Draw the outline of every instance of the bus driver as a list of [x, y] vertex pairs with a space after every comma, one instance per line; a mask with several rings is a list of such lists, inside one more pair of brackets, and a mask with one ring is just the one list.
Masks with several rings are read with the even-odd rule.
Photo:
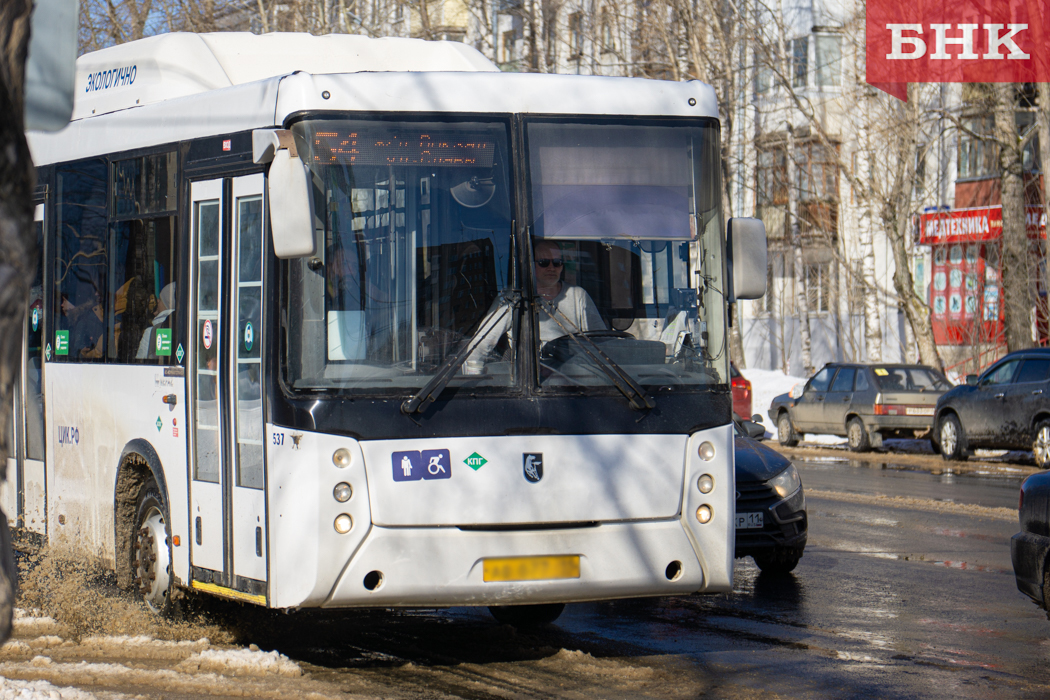
[[[556, 318], [552, 318], [541, 308], [538, 313], [539, 336], [541, 345], [572, 332], [581, 331], [606, 330], [606, 326], [587, 290], [564, 281], [564, 262], [560, 245], [554, 241], [542, 240], [535, 244], [533, 253], [536, 290], [539, 296], [553, 306], [556, 312]], [[480, 373], [482, 363], [510, 327], [511, 317], [509, 313], [504, 314], [497, 299], [479, 328], [479, 334], [484, 333], [484, 338], [464, 365], [464, 372], [468, 374]], [[492, 318], [498, 319], [491, 331], [485, 334], [486, 327]]]

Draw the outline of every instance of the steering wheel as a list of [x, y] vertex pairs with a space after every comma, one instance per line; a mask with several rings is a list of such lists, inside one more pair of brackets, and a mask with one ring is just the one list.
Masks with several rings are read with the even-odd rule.
[[[634, 339], [633, 335], [627, 332], [613, 329], [601, 329], [585, 331], [574, 335], [581, 335], [589, 339], [604, 338], [611, 338]], [[541, 357], [549, 358], [553, 358], [559, 346], [568, 347], [574, 334], [565, 334], [549, 341], [542, 346], [540, 353]]]

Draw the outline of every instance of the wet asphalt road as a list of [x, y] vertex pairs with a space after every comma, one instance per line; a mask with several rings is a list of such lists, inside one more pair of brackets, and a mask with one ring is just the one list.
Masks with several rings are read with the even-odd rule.
[[[1009, 556], [1009, 538], [1019, 529], [1009, 513], [956, 506], [932, 508], [933, 501], [1015, 510], [1020, 480], [927, 473], [837, 462], [797, 462], [809, 495], [810, 539], [805, 555], [793, 576], [774, 578], [760, 574], [750, 560], [738, 561], [733, 594], [570, 605], [556, 624], [531, 633], [496, 624], [483, 609], [358, 613], [296, 631], [281, 630], [269, 644], [304, 664], [313, 677], [347, 689], [388, 687], [391, 695], [422, 697], [774, 697], [1047, 697], [1050, 693], [1050, 620], [1016, 589]], [[912, 497], [905, 505], [881, 502], [866, 503], [822, 494], [840, 492]]]

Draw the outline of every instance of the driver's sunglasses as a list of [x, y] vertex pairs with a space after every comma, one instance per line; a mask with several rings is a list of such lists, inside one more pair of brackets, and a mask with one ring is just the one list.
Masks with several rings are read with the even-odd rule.
[[553, 265], [554, 268], [561, 268], [563, 265], [563, 259], [553, 259], [545, 258], [543, 259], [536, 259], [535, 261], [536, 265], [542, 268], [546, 268], [549, 266]]

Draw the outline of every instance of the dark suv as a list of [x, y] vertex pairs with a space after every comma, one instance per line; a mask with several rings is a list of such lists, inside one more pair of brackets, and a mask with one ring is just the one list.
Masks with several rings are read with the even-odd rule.
[[1050, 348], [1037, 348], [1010, 353], [992, 365], [980, 375], [967, 375], [965, 384], [956, 387], [939, 399], [936, 410], [936, 444], [945, 460], [964, 460], [972, 447], [1031, 450], [1040, 469], [1050, 467]]

